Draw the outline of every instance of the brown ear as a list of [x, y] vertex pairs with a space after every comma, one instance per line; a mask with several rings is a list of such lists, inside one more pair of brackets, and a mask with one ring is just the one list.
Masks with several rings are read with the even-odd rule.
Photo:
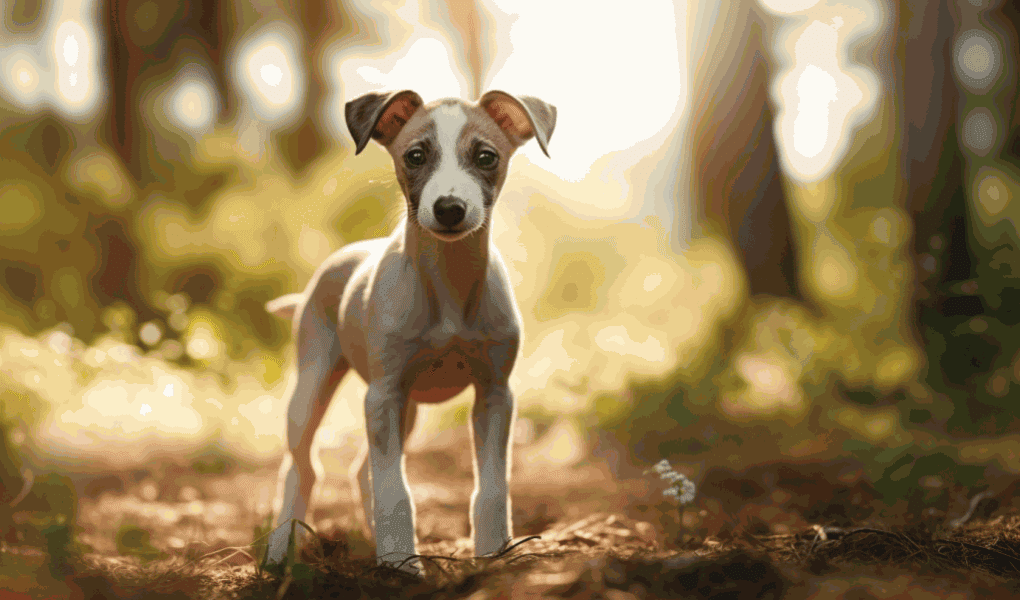
[[521, 145], [534, 136], [543, 152], [549, 157], [547, 146], [555, 126], [557, 112], [555, 107], [534, 97], [526, 96], [517, 97], [501, 91], [493, 90], [480, 97], [479, 104], [500, 127], [504, 131]]
[[410, 90], [388, 93], [369, 93], [345, 104], [345, 115], [348, 128], [356, 146], [356, 154], [360, 153], [367, 145], [370, 139], [375, 139], [385, 146], [389, 145], [414, 113], [423, 103], [419, 95]]

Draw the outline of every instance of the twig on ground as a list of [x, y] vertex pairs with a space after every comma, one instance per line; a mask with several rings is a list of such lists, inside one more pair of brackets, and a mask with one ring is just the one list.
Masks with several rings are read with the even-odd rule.
[[541, 539], [541, 536], [537, 535], [531, 535], [511, 545], [509, 540], [505, 543], [503, 548], [495, 553], [491, 558], [495, 559], [505, 556], [514, 549], [526, 542], [536, 539]]
[[[996, 572], [1020, 571], [1020, 556], [1014, 556], [996, 549], [959, 540], [937, 538], [929, 540], [917, 538], [908, 534], [866, 527], [845, 531], [835, 528], [814, 526], [816, 533], [812, 540], [807, 553], [808, 558], [824, 546], [828, 547], [837, 540], [844, 545], [850, 538], [859, 534], [873, 534], [895, 540], [900, 552], [907, 555], [897, 560], [908, 561], [920, 555], [926, 555], [929, 560], [943, 563], [963, 565], [969, 568], [980, 568]], [[868, 556], [868, 552], [859, 547], [846, 549], [840, 553], [847, 555], [863, 553]], [[977, 557], [978, 563], [972, 563]], [[839, 533], [839, 537], [832, 536]]]
[[975, 495], [971, 500], [967, 511], [960, 517], [949, 522], [949, 527], [952, 529], [957, 529], [967, 522], [973, 515], [977, 507], [983, 499], [991, 495], [988, 491], [984, 491]]

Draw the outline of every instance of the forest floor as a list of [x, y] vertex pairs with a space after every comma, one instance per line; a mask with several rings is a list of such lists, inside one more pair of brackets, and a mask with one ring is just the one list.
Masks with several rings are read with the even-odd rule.
[[234, 466], [216, 474], [168, 461], [154, 461], [130, 471], [105, 471], [99, 466], [71, 477], [78, 497], [74, 538], [82, 550], [56, 567], [47, 552], [47, 540], [33, 533], [29, 511], [13, 512], [16, 534], [3, 543], [0, 555], [0, 599], [41, 598], [120, 599], [315, 598], [607, 598], [614, 600], [657, 598], [943, 598], [1012, 597], [1020, 593], [1020, 516], [1011, 502], [982, 501], [959, 528], [942, 525], [967, 510], [967, 490], [952, 490], [953, 506], [928, 509], [927, 517], [905, 520], [893, 517], [904, 505], [879, 510], [866, 483], [843, 463], [778, 463], [737, 472], [716, 468], [700, 480], [697, 500], [682, 512], [662, 498], [660, 481], [650, 478], [617, 478], [602, 460], [562, 467], [516, 461], [511, 493], [515, 541], [522, 542], [503, 558], [473, 560], [468, 518], [472, 482], [470, 444], [456, 443], [407, 456], [407, 471], [416, 505], [419, 552], [427, 557], [425, 581], [375, 566], [373, 546], [360, 533], [346, 476], [354, 449], [330, 449], [321, 455], [328, 474], [309, 520], [320, 536], [302, 546], [299, 565], [281, 578], [265, 573], [255, 563], [259, 548], [252, 545], [275, 494], [276, 468]]

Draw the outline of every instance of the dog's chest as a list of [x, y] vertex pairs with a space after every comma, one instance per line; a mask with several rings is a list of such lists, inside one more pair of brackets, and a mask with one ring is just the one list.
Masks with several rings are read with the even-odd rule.
[[437, 357], [429, 357], [418, 364], [412, 371], [412, 380], [409, 390], [411, 398], [418, 402], [430, 403], [443, 401], [453, 397], [465, 388], [475, 382], [473, 371], [474, 361], [464, 354], [454, 350]]
[[459, 316], [454, 314], [443, 314], [439, 323], [429, 326], [423, 333], [422, 340], [429, 348], [435, 351], [466, 349], [470, 347], [479, 345], [486, 340], [483, 332], [477, 327], [467, 327]]
[[412, 360], [409, 371], [412, 380], [410, 388], [412, 398], [419, 402], [440, 402], [454, 396], [468, 386], [490, 377], [486, 355], [488, 348], [495, 343], [482, 329], [465, 326], [461, 320], [447, 316], [425, 330], [421, 337], [421, 349]]

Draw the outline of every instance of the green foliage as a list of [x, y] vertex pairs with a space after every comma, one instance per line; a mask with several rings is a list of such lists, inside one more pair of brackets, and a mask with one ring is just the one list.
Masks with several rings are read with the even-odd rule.
[[[949, 397], [956, 409], [946, 424], [948, 432], [965, 435], [1006, 433], [1020, 430], [1020, 421], [1010, 388], [1020, 382], [1017, 362], [1020, 358], [1020, 274], [1014, 265], [1020, 264], [1020, 234], [1006, 216], [1012, 209], [1004, 205], [997, 217], [988, 212], [985, 202], [1008, 198], [1008, 192], [998, 187], [990, 196], [986, 188], [993, 179], [979, 167], [964, 168], [965, 158], [959, 147], [957, 127], [950, 128], [943, 147], [940, 174], [924, 207], [926, 212], [940, 215], [947, 226], [944, 237], [918, 241], [935, 266], [933, 277], [921, 278], [923, 298], [918, 307], [918, 323], [928, 366], [925, 382], [936, 392]], [[910, 421], [915, 422], [923, 416], [911, 414]]]
[[603, 392], [596, 395], [593, 400], [594, 417], [594, 422], [600, 426], [607, 429], [614, 429], [620, 425], [628, 418], [629, 408], [629, 404], [621, 399], [618, 394], [612, 394]]
[[261, 569], [265, 566], [267, 557], [269, 536], [273, 530], [273, 513], [267, 513], [261, 524], [255, 524], [253, 532], [252, 554], [256, 561], [257, 568]]
[[[690, 386], [675, 380], [670, 387], [662, 381], [649, 380], [631, 383], [627, 395], [633, 399], [633, 411], [601, 422], [600, 427], [610, 430], [631, 451], [631, 459], [635, 464], [646, 463], [663, 456], [715, 456], [759, 451], [765, 448], [767, 453], [776, 454], [776, 436], [764, 432], [771, 429], [778, 435], [780, 431], [776, 426], [746, 425], [720, 418], [714, 406], [705, 406], [687, 401], [692, 393]], [[605, 405], [611, 396], [605, 395], [601, 401]], [[750, 439], [756, 440], [749, 447], [745, 447]]]
[[909, 496], [917, 490], [921, 479], [927, 476], [937, 476], [944, 482], [952, 482], [971, 489], [984, 477], [985, 467], [959, 464], [956, 459], [942, 452], [926, 454], [916, 453], [918, 449], [912, 447], [913, 452], [908, 452], [886, 467], [881, 476], [875, 481], [874, 486], [880, 495], [888, 501]]
[[611, 240], [577, 239], [566, 237], [557, 241], [549, 260], [551, 267], [548, 281], [545, 286], [546, 291], [533, 308], [534, 314], [539, 322], [558, 318], [573, 312], [595, 312], [606, 302], [604, 290], [608, 283], [607, 273], [618, 272], [627, 262], [619, 253]]
[[[322, 189], [322, 170], [310, 169], [328, 158], [334, 171], [339, 158], [290, 146], [309, 143], [307, 121], [285, 143], [291, 170], [276, 171], [281, 165], [255, 165], [216, 148], [230, 148], [232, 133], [214, 132], [198, 153], [189, 140], [155, 126], [144, 135], [163, 145], [148, 144], [141, 161], [149, 166], [140, 181], [131, 177], [121, 159], [100, 145], [71, 150], [89, 129], [47, 114], [35, 116], [8, 115], [0, 145], [0, 170], [9, 176], [0, 183], [0, 202], [5, 208], [0, 230], [0, 321], [32, 335], [62, 324], [87, 345], [106, 335], [185, 367], [224, 373], [230, 363], [280, 355], [289, 337], [289, 323], [265, 313], [264, 302], [297, 289], [293, 259], [302, 227], [322, 228], [329, 245], [386, 235], [395, 223], [394, 209], [401, 206], [399, 187], [393, 175], [367, 170], [365, 176], [336, 173], [326, 202], [311, 198], [304, 187]], [[221, 337], [223, 354], [220, 358], [198, 357], [189, 352], [188, 323], [195, 315], [204, 318]], [[141, 326], [158, 327], [159, 337], [149, 344], [138, 335]], [[274, 182], [270, 190], [251, 191], [251, 180]], [[179, 151], [171, 161], [159, 154], [171, 146]], [[277, 369], [267, 368], [266, 384], [278, 379]], [[265, 260], [251, 262], [251, 247], [264, 254]], [[309, 207], [302, 215], [289, 209], [303, 203]], [[183, 307], [167, 305], [168, 299], [184, 299]], [[329, 249], [317, 238], [319, 252]]]
[[[985, 310], [989, 305], [979, 294], [963, 298], [973, 299], [975, 316], [965, 315], [943, 316], [933, 309], [922, 309], [920, 319], [929, 366], [927, 382], [935, 391], [945, 394], [954, 400], [956, 410], [947, 424], [949, 431], [973, 434], [1002, 433], [1019, 430], [1015, 402], [1011, 402], [1009, 390], [1015, 364], [1020, 348], [1020, 326], [1012, 323], [1010, 311], [1015, 309], [1004, 302], [998, 310]], [[982, 289], [980, 281], [976, 288]]]
[[910, 409], [908, 419], [910, 423], [917, 424], [928, 422], [932, 417], [932, 413], [930, 410], [916, 409]]
[[342, 233], [345, 242], [349, 243], [388, 235], [392, 227], [389, 208], [400, 194], [398, 185], [395, 178], [389, 178], [385, 181], [369, 181], [368, 185], [350, 190], [353, 197], [337, 215], [333, 222], [334, 229]]
[[189, 468], [195, 473], [203, 475], [223, 475], [228, 473], [237, 467], [237, 458], [228, 453], [222, 446], [218, 445], [208, 447], [199, 453], [191, 460]]
[[49, 407], [35, 392], [15, 381], [5, 373], [0, 372], [0, 425], [6, 429], [23, 425], [30, 429], [39, 424], [48, 413]]
[[30, 493], [22, 503], [23, 507], [37, 513], [51, 516], [62, 515], [67, 522], [74, 522], [77, 514], [77, 497], [71, 480], [67, 476], [57, 473], [47, 473], [36, 476]]
[[47, 553], [49, 553], [51, 574], [57, 579], [71, 574], [72, 570], [71, 562], [74, 556], [73, 531], [70, 523], [55, 521], [44, 528], [42, 532], [46, 540]]
[[48, 555], [48, 562], [50, 573], [54, 578], [60, 580], [73, 573], [83, 553], [93, 550], [77, 538], [77, 497], [71, 480], [66, 476], [55, 473], [46, 473], [35, 477], [29, 493], [18, 506], [18, 510], [29, 512], [28, 518], [24, 521], [23, 530], [25, 543], [44, 547]]
[[164, 554], [151, 543], [151, 532], [141, 527], [134, 519], [124, 519], [119, 526], [115, 538], [117, 549], [120, 554], [137, 557], [146, 562], [162, 558]]

